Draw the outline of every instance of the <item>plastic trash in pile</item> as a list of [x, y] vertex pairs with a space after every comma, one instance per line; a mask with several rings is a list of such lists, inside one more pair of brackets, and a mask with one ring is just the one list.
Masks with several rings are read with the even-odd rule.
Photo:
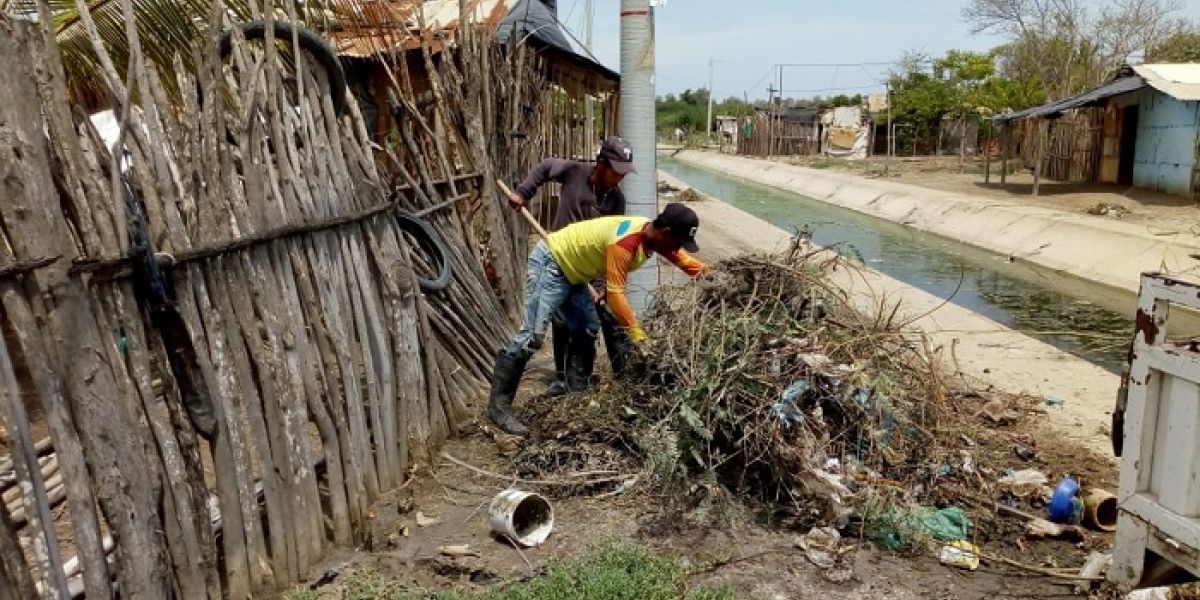
[[871, 538], [881, 547], [891, 550], [897, 550], [907, 547], [919, 538], [931, 538], [935, 540], [947, 542], [966, 539], [970, 528], [970, 521], [962, 509], [957, 507], [949, 507], [937, 510], [930, 507], [916, 506], [909, 509], [886, 512], [873, 519], [870, 526]]
[[973, 571], [979, 567], [981, 551], [979, 547], [964, 540], [960, 540], [950, 543], [943, 547], [939, 557], [942, 564], [954, 567], [967, 569]]
[[1077, 525], [1082, 522], [1084, 507], [1083, 500], [1079, 497], [1080, 489], [1078, 482], [1069, 477], [1065, 477], [1055, 489], [1048, 507], [1048, 512], [1051, 521], [1058, 523], [1066, 523]]
[[809, 561], [814, 565], [822, 569], [832, 568], [837, 562], [841, 537], [840, 533], [834, 527], [824, 527], [818, 528], [814, 527], [806, 534], [797, 539], [796, 545], [804, 551]]
[[792, 424], [802, 423], [805, 417], [803, 412], [799, 409], [797, 402], [812, 388], [807, 380], [802, 379], [793, 383], [782, 392], [779, 400], [773, 404], [772, 409], [784, 427], [789, 429]]
[[872, 432], [873, 440], [858, 438], [856, 445], [856, 458], [863, 459], [868, 453], [868, 449], [874, 446], [885, 450], [892, 445], [893, 437], [897, 424], [894, 407], [891, 400], [868, 389], [860, 388], [854, 388], [847, 396], [863, 410], [877, 415], [879, 429]]
[[998, 483], [1006, 488], [1018, 497], [1027, 497], [1036, 494], [1040, 494], [1049, 481], [1048, 477], [1042, 472], [1036, 469], [1023, 469], [1018, 471], [1010, 472], [999, 479]]

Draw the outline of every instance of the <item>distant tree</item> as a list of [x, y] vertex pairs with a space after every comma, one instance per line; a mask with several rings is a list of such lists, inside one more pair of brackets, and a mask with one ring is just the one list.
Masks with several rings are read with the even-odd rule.
[[1176, 33], [1150, 49], [1146, 52], [1145, 61], [1149, 63], [1185, 63], [1200, 62], [1200, 33], [1194, 30]]
[[1107, 80], [1137, 52], [1149, 53], [1177, 34], [1194, 29], [1190, 22], [1175, 16], [1183, 6], [1181, 0], [1103, 0], [1099, 4], [1082, 0], [968, 0], [962, 14], [976, 32], [995, 32], [1007, 37], [1007, 42], [996, 51], [1002, 75], [1015, 81], [1037, 81], [1053, 97], [1065, 97]]

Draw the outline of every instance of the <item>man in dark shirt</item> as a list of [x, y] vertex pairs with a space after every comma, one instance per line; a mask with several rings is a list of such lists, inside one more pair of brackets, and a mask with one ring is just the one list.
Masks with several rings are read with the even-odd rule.
[[[625, 215], [626, 201], [619, 185], [625, 175], [635, 171], [632, 161], [632, 149], [626, 141], [618, 137], [610, 137], [603, 142], [594, 164], [565, 159], [549, 158], [542, 161], [516, 188], [510, 202], [516, 209], [524, 205], [536, 195], [541, 186], [552, 180], [562, 185], [556, 214], [549, 231], [553, 232], [573, 223], [601, 216]], [[547, 392], [551, 396], [562, 395], [569, 390], [580, 391], [589, 385], [594, 364], [596, 331], [571, 331], [560, 313], [553, 320], [553, 345], [556, 377]], [[612, 333], [605, 331], [606, 347], [614, 337]], [[607, 348], [611, 356], [616, 351], [612, 348]]]

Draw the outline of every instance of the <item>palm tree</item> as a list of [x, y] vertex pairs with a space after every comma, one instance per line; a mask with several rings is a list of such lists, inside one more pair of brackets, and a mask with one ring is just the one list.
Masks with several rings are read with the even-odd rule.
[[[177, 59], [185, 69], [194, 71], [196, 60], [210, 39], [210, 27], [215, 1], [220, 2], [224, 15], [220, 29], [252, 20], [254, 0], [44, 0], [47, 4], [62, 56], [69, 91], [73, 101], [86, 108], [94, 110], [110, 105], [101, 62], [97, 57], [84, 13], [80, 9], [82, 4], [94, 24], [98, 38], [107, 51], [119, 73], [123, 76], [130, 56], [130, 46], [126, 28], [126, 3], [130, 5], [143, 55], [157, 68], [162, 82], [169, 94], [178, 96], [175, 72]], [[325, 31], [362, 22], [362, 0], [334, 0], [327, 3], [328, 10], [305, 10], [303, 1], [296, 2], [299, 23]], [[37, 19], [39, 0], [0, 0], [0, 12], [31, 19]], [[287, 19], [282, 9], [276, 8], [277, 18]]]

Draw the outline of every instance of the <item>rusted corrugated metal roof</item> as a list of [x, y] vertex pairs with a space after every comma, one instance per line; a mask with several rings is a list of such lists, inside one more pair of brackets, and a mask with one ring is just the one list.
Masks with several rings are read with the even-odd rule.
[[[432, 34], [431, 45], [436, 49], [458, 29], [460, 17], [459, 0], [359, 0], [354, 3], [355, 13], [342, 19], [342, 29], [328, 34], [340, 55], [359, 58], [420, 48], [422, 34]], [[475, 0], [469, 22], [483, 24], [494, 31], [509, 12], [511, 0]]]

